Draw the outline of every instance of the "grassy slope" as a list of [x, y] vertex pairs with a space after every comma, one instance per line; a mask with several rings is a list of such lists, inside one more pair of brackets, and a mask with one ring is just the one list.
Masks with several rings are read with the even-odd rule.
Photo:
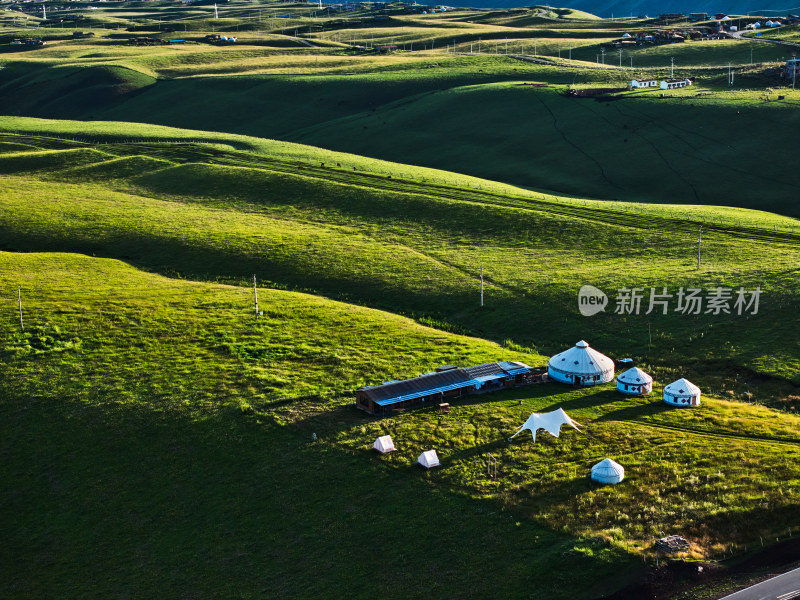
[[[790, 183], [773, 175], [771, 156], [788, 150], [792, 137], [775, 134], [796, 129], [795, 95], [781, 102], [766, 103], [755, 93], [733, 96], [700, 86], [661, 101], [654, 91], [611, 103], [561, 97], [562, 85], [603, 80], [623, 82], [628, 73], [556, 70], [499, 57], [431, 59], [388, 59], [385, 72], [342, 76], [327, 62], [318, 68], [334, 70], [328, 75], [256, 76], [176, 79], [141, 87], [134, 81], [125, 84], [137, 92], [100, 95], [93, 104], [64, 102], [61, 98], [79, 94], [84, 78], [62, 77], [69, 70], [38, 67], [42, 81], [30, 81], [29, 66], [20, 64], [3, 69], [6, 93], [29, 95], [29, 102], [12, 105], [28, 114], [140, 121], [282, 138], [363, 155], [430, 166], [565, 194], [646, 202], [731, 204], [795, 215], [799, 214]], [[726, 57], [726, 44], [701, 46], [698, 42], [675, 49], [653, 48], [646, 51], [666, 66], [669, 52], [678, 52], [678, 63], [685, 67], [697, 48], [708, 49], [708, 60], [719, 61]], [[138, 60], [150, 70], [183, 64], [176, 56], [159, 59], [142, 56], [127, 63], [135, 69]], [[284, 57], [270, 57], [290, 71], [312, 67], [312, 63]], [[238, 50], [221, 61], [223, 70], [236, 67], [250, 50]], [[209, 53], [207, 49], [186, 64], [201, 75]], [[545, 89], [519, 84], [546, 80], [560, 85]], [[758, 186], [760, 194], [738, 194], [742, 186]], [[744, 61], [750, 46], [734, 43]], [[193, 97], [193, 111], [184, 110], [186, 97]], [[506, 115], [514, 115], [514, 127], [509, 129]], [[375, 59], [369, 59], [368, 71], [376, 69]], [[113, 90], [124, 84], [108, 84], [104, 89]], [[690, 96], [681, 102], [675, 96]]]
[[[17, 176], [4, 178], [2, 226], [6, 249], [78, 251], [122, 258], [161, 272], [195, 278], [246, 281], [252, 273], [275, 285], [307, 290], [401, 312], [423, 314], [492, 339], [512, 339], [553, 353], [583, 336], [613, 355], [631, 354], [647, 362], [661, 379], [687, 374], [709, 389], [737, 395], [756, 385], [757, 397], [778, 401], [792, 394], [787, 382], [797, 382], [800, 371], [793, 345], [774, 348], [773, 340], [797, 319], [794, 263], [798, 248], [790, 235], [705, 224], [704, 270], [694, 269], [696, 226], [677, 219], [649, 217], [645, 229], [640, 216], [623, 210], [607, 211], [577, 203], [543, 203], [464, 190], [454, 197], [446, 187], [307, 165], [302, 168], [249, 155], [178, 146], [161, 150], [130, 144], [38, 154], [6, 154], [0, 161], [3, 170], [23, 169]], [[575, 311], [575, 291], [588, 281], [611, 293], [621, 287], [699, 286], [762, 287], [764, 295], [758, 316], [605, 315], [586, 320]], [[475, 304], [480, 263], [487, 274], [487, 306], [481, 312]], [[42, 157], [60, 157], [67, 163], [53, 164], [49, 182], [41, 179]], [[67, 168], [76, 157], [110, 159], [105, 162]], [[39, 168], [40, 180], [24, 176], [24, 169]], [[773, 378], [772, 383], [757, 382], [754, 373]]]
[[[543, 598], [596, 597], [603, 572], [636, 568], [623, 551], [647, 548], [654, 534], [681, 532], [692, 538], [697, 556], [717, 556], [725, 543], [748, 543], [796, 524], [798, 418], [767, 409], [708, 399], [698, 411], [667, 410], [658, 400], [624, 399], [608, 389], [574, 390], [554, 384], [467, 399], [445, 416], [422, 411], [376, 421], [349, 407], [350, 398], [328, 395], [360, 381], [364, 373], [379, 379], [448, 362], [470, 363], [500, 358], [497, 344], [423, 328], [407, 319], [300, 294], [262, 289], [263, 320], [253, 322], [248, 289], [165, 279], [114, 261], [62, 254], [2, 254], [0, 268], [6, 318], [0, 342], [3, 477], [10, 493], [0, 512], [12, 526], [5, 545], [17, 558], [14, 573], [0, 588], [14, 596], [152, 595], [255, 596], [307, 597], [325, 590], [328, 595], [362, 597], [389, 589], [408, 598], [441, 593], [479, 597], [525, 597], [534, 579]], [[561, 405], [582, 423], [583, 434], [566, 430], [558, 442], [542, 433], [536, 446], [523, 436], [509, 447], [504, 440], [530, 410], [547, 410]], [[604, 456], [614, 456], [629, 469], [624, 486], [599, 488], [586, 481], [587, 468]], [[420, 450], [436, 447], [444, 466], [425, 474], [411, 466]], [[380, 460], [368, 450], [375, 435], [391, 433], [400, 451]], [[370, 578], [377, 564], [353, 558], [378, 544], [390, 578]], [[15, 332], [13, 287], [22, 284], [26, 333]], [[499, 456], [499, 481], [483, 476], [486, 451]], [[496, 562], [497, 579], [485, 577], [480, 566]], [[543, 357], [517, 352], [514, 357], [538, 364]], [[567, 571], [583, 573], [582, 584], [564, 578]], [[281, 402], [280, 397], [310, 393], [312, 397]], [[453, 532], [470, 531], [468, 546]], [[100, 567], [104, 578], [87, 577]]]
[[[170, 280], [139, 272], [121, 263], [73, 255], [2, 254], [0, 276], [5, 316], [11, 314], [10, 289], [21, 283], [24, 290], [26, 335], [13, 332], [14, 320], [6, 317], [0, 338], [2, 473], [6, 494], [0, 512], [6, 524], [2, 594], [16, 597], [159, 596], [306, 598], [313, 595], [362, 598], [390, 592], [413, 598], [436, 593], [521, 597], [533, 579], [553, 598], [566, 597], [560, 565], [595, 573], [606, 564], [626, 565], [622, 553], [591, 542], [603, 560], [590, 560], [573, 547], [587, 544], [525, 520], [517, 526], [494, 502], [470, 502], [443, 489], [420, 471], [387, 469], [361, 452], [354, 453], [322, 439], [313, 445], [304, 429], [281, 418], [268, 403], [270, 382], [282, 380], [293, 395], [329, 391], [357, 382], [365, 372], [381, 378], [401, 367], [416, 371], [454, 360], [472, 362], [498, 358], [498, 345], [430, 330], [402, 318], [293, 293], [262, 290], [260, 305], [266, 317], [255, 324], [249, 313], [249, 290]], [[500, 579], [485, 579], [480, 567], [494, 562]], [[469, 551], [451, 533], [470, 530]], [[380, 547], [380, 562], [362, 558]], [[375, 568], [388, 573], [374, 578]]]

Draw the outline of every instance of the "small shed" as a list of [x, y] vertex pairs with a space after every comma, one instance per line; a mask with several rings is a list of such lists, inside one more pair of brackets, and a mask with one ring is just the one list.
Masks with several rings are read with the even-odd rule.
[[621, 393], [631, 395], [647, 395], [651, 393], [653, 381], [652, 377], [638, 367], [634, 367], [624, 372], [617, 377], [617, 388]]
[[396, 449], [391, 438], [392, 437], [388, 435], [377, 438], [373, 445], [373, 449], [377, 451], [382, 454], [385, 454], [389, 452], [395, 451]]
[[671, 553], [688, 550], [690, 546], [689, 542], [681, 536], [677, 535], [671, 535], [657, 540], [655, 545], [660, 550]]
[[616, 484], [621, 482], [624, 478], [624, 468], [612, 459], [606, 458], [601, 461], [592, 467], [591, 472], [591, 479], [600, 483], [607, 484]]
[[684, 378], [682, 378], [664, 387], [663, 395], [665, 403], [673, 406], [686, 407], [695, 407], [700, 405], [701, 389]]
[[423, 452], [418, 458], [418, 464], [419, 464], [427, 469], [430, 469], [434, 467], [440, 466], [440, 463], [437, 454], [435, 450], [429, 450]]

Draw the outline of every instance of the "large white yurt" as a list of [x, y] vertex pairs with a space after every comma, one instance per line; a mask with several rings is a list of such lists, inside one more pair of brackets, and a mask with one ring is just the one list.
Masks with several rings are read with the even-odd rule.
[[664, 401], [668, 404], [681, 407], [694, 407], [700, 405], [701, 390], [695, 385], [684, 378], [682, 378], [664, 387], [663, 393]]
[[550, 378], [560, 382], [578, 385], [596, 385], [612, 381], [614, 377], [614, 363], [612, 359], [591, 348], [587, 342], [581, 340], [573, 347], [552, 357], [548, 364], [548, 374]]
[[608, 458], [606, 458], [592, 467], [591, 472], [591, 479], [605, 484], [613, 484], [620, 483], [624, 478], [624, 468], [616, 462]]
[[418, 463], [422, 466], [428, 469], [439, 466], [440, 464], [437, 454], [435, 450], [429, 450], [423, 452], [418, 458]]
[[625, 394], [634, 395], [646, 395], [652, 393], [652, 388], [653, 380], [651, 376], [637, 367], [634, 367], [617, 376], [617, 390]]

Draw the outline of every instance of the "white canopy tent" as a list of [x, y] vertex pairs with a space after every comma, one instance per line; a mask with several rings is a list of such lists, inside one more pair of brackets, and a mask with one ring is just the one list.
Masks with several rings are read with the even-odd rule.
[[638, 395], [651, 394], [653, 381], [651, 376], [637, 367], [634, 367], [617, 376], [617, 390], [625, 394], [634, 395]]
[[701, 392], [700, 388], [684, 378], [682, 378], [664, 387], [663, 395], [664, 400], [667, 404], [684, 407], [694, 407], [700, 405], [700, 400]]
[[591, 472], [591, 479], [606, 484], [613, 484], [620, 483], [624, 478], [624, 468], [612, 459], [606, 458], [592, 467]]
[[614, 377], [615, 366], [612, 359], [591, 348], [586, 341], [581, 340], [573, 347], [552, 357], [548, 363], [548, 374], [550, 378], [560, 382], [578, 385], [596, 385], [612, 381]]
[[556, 410], [548, 413], [532, 413], [523, 425], [518, 428], [517, 432], [510, 436], [513, 438], [524, 430], [530, 430], [533, 436], [533, 441], [536, 442], [536, 433], [538, 429], [543, 429], [555, 437], [559, 437], [560, 433], [560, 429], [563, 424], [569, 425], [580, 432], [578, 427], [579, 423], [570, 418], [561, 407]]
[[440, 463], [437, 454], [435, 450], [431, 450], [425, 451], [418, 457], [418, 463], [427, 469], [435, 467], [440, 466]]
[[377, 438], [373, 445], [373, 449], [374, 449], [380, 453], [383, 454], [390, 452], [397, 450], [396, 449], [390, 436], [388, 435]]

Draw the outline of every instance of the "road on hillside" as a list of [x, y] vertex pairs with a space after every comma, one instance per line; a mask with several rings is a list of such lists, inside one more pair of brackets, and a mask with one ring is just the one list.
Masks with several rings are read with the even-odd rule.
[[720, 600], [785, 600], [800, 599], [800, 568], [799, 568], [777, 576], [735, 593], [724, 597]]

